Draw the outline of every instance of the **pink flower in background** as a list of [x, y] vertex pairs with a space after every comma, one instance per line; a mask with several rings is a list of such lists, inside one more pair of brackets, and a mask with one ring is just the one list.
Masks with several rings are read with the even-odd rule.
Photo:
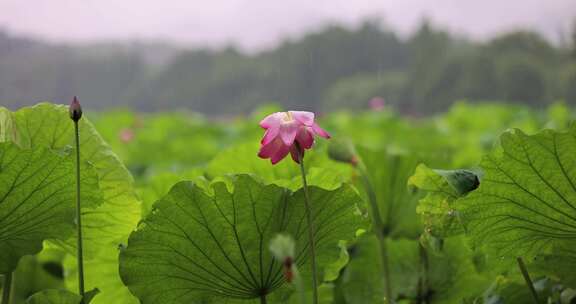
[[124, 129], [122, 129], [119, 134], [120, 139], [123, 143], [127, 143], [131, 142], [134, 138], [134, 131], [133, 133], [132, 129], [126, 128]]
[[377, 96], [370, 99], [369, 104], [370, 109], [374, 111], [381, 111], [384, 109], [385, 105], [385, 100], [381, 97]]
[[260, 126], [266, 130], [263, 138], [258, 156], [264, 159], [270, 158], [272, 164], [276, 164], [290, 153], [293, 160], [299, 163], [299, 153], [304, 154], [305, 149], [310, 149], [315, 141], [315, 135], [326, 138], [330, 138], [329, 134], [314, 122], [315, 115], [311, 112], [299, 111], [290, 111], [286, 112], [278, 112], [267, 116], [260, 122]]

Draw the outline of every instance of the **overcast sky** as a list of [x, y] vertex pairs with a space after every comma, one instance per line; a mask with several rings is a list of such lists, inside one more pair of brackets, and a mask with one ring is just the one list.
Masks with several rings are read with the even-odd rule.
[[477, 38], [485, 38], [499, 31], [512, 28], [526, 27], [545, 33], [549, 38], [557, 39], [562, 29], [566, 30], [576, 16], [576, 0], [348, 0], [198, 0], [0, 0], [0, 25], [14, 33], [30, 34], [56, 41], [90, 42], [95, 40], [148, 39], [160, 39], [191, 45], [205, 45], [218, 46], [232, 42], [243, 47], [252, 49], [270, 46], [285, 36], [293, 36], [330, 21], [334, 21], [354, 25], [367, 16], [382, 16], [387, 23], [403, 33], [409, 33], [416, 25], [424, 14], [436, 23], [456, 32], [469, 34]]

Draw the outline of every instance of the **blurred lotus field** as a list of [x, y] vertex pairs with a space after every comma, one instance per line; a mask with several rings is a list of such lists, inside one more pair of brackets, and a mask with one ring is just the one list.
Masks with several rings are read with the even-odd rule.
[[[432, 166], [454, 168], [477, 166], [483, 154], [497, 145], [500, 134], [510, 128], [518, 128], [530, 134], [545, 128], [566, 129], [574, 117], [574, 113], [567, 104], [557, 103], [545, 109], [538, 110], [518, 105], [513, 106], [502, 103], [472, 104], [459, 101], [445, 113], [427, 117], [407, 117], [387, 109], [352, 112], [346, 111], [317, 115], [323, 127], [331, 133], [335, 139], [348, 139], [358, 146], [386, 153], [408, 154], [417, 156]], [[225, 172], [211, 172], [217, 161], [228, 155], [236, 155], [242, 161], [256, 160], [254, 166], [261, 164], [264, 171], [284, 170], [275, 168], [293, 167], [287, 160], [275, 167], [269, 166], [265, 161], [255, 158], [263, 131], [257, 124], [267, 114], [283, 110], [273, 104], [259, 108], [249, 115], [214, 119], [192, 112], [181, 111], [153, 113], [140, 113], [122, 110], [88, 114], [97, 130], [129, 169], [137, 182], [144, 182], [158, 173], [172, 173], [179, 174], [196, 170], [212, 176]], [[321, 159], [327, 158], [325, 151], [329, 141], [316, 140], [316, 149], [311, 152]], [[265, 173], [241, 168], [241, 163], [234, 163], [229, 172]], [[317, 167], [326, 164], [321, 161]]]
[[[576, 303], [576, 245], [576, 213], [573, 208], [554, 205], [559, 201], [548, 188], [555, 189], [568, 205], [574, 205], [575, 192], [556, 175], [546, 171], [556, 169], [546, 156], [530, 157], [557, 147], [555, 135], [564, 149], [556, 150], [559, 160], [566, 159], [566, 175], [570, 181], [576, 167], [576, 147], [565, 134], [575, 134], [571, 122], [575, 116], [574, 110], [566, 104], [557, 103], [543, 109], [500, 103], [476, 103], [457, 102], [446, 112], [426, 117], [411, 117], [398, 114], [386, 107], [361, 111], [344, 111], [316, 115], [320, 125], [333, 135], [330, 140], [317, 139], [315, 147], [305, 155], [309, 184], [323, 191], [337, 191], [347, 183], [358, 196], [358, 213], [364, 221], [352, 239], [345, 238], [328, 246], [334, 253], [331, 260], [322, 260], [320, 303], [384, 303], [383, 275], [380, 271], [376, 238], [370, 228], [368, 197], [358, 172], [348, 163], [336, 161], [329, 156], [328, 150], [338, 150], [338, 145], [352, 146], [365, 165], [374, 189], [384, 224], [389, 263], [388, 271], [394, 303], [533, 303], [533, 296], [516, 264], [516, 256], [523, 256], [541, 303]], [[204, 187], [217, 181], [228, 181], [230, 175], [248, 174], [264, 185], [273, 184], [295, 191], [301, 187], [299, 167], [288, 157], [275, 166], [257, 156], [263, 130], [257, 125], [264, 116], [283, 109], [268, 104], [245, 116], [213, 118], [186, 111], [142, 113], [122, 109], [84, 114], [132, 175], [139, 208], [128, 213], [114, 213], [115, 221], [134, 226], [142, 219], [164, 211], [165, 197], [175, 183], [186, 179]], [[40, 254], [22, 256], [14, 273], [14, 304], [24, 303], [33, 293], [47, 289], [67, 289], [76, 293], [76, 271], [73, 251], [52, 241], [46, 242]], [[119, 272], [118, 253], [126, 249], [128, 234], [102, 244], [95, 254], [87, 253], [85, 270], [87, 289], [98, 288], [100, 292], [91, 303], [139, 303], [125, 285], [133, 284], [143, 303], [155, 303], [136, 283], [138, 273], [124, 275], [124, 284]], [[493, 167], [504, 168], [510, 164], [509, 172], [517, 172], [516, 181], [521, 185], [534, 185], [526, 188], [560, 211], [543, 217], [526, 215], [532, 222], [492, 231], [499, 224], [477, 207], [489, 210], [487, 195], [517, 198], [529, 208], [539, 211], [524, 194], [513, 194]], [[156, 303], [256, 303], [259, 299], [241, 300], [224, 297], [198, 297], [198, 302], [191, 302], [175, 297], [172, 302], [163, 300]], [[464, 191], [453, 180], [461, 168], [478, 176], [480, 185]], [[285, 285], [268, 299], [268, 303], [299, 303], [295, 292]], [[513, 160], [524, 155], [530, 160], [535, 172], [542, 172], [542, 180], [534, 180], [521, 159], [513, 168]], [[507, 220], [498, 210], [507, 210], [508, 218], [523, 218], [514, 209], [494, 209], [494, 217], [500, 221]], [[167, 283], [150, 282], [149, 289], [169, 290]], [[0, 142], [6, 141], [6, 124], [0, 124]], [[201, 232], [192, 232], [192, 237], [202, 239]], [[540, 229], [540, 235], [523, 234]], [[524, 245], [517, 245], [516, 235]]]

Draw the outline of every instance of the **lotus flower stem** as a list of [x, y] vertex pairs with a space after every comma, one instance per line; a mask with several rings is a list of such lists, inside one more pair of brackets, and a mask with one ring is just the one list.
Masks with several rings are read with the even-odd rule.
[[12, 284], [13, 274], [11, 273], [6, 273], [8, 274], [4, 274], [4, 276], [2, 300], [1, 304], [10, 304], [10, 299], [12, 288]]
[[538, 304], [539, 302], [537, 293], [534, 287], [534, 285], [527, 270], [523, 260], [521, 257], [517, 257], [517, 262], [520, 270], [523, 276], [527, 286], [529, 289], [531, 293], [535, 303]]
[[303, 162], [304, 154], [306, 149], [311, 149], [314, 143], [316, 135], [328, 139], [330, 137], [329, 133], [322, 129], [318, 124], [314, 122], [315, 114], [311, 112], [301, 111], [287, 111], [274, 113], [267, 116], [260, 122], [260, 126], [266, 130], [265, 134], [261, 141], [261, 146], [258, 155], [260, 158], [269, 159], [273, 165], [277, 163], [290, 154], [293, 160], [300, 165], [303, 183], [303, 189], [305, 197], [305, 209], [308, 228], [311, 261], [313, 290], [313, 303], [318, 304], [318, 276], [316, 266], [315, 239], [315, 233], [306, 177], [305, 167]]
[[82, 297], [81, 304], [83, 304], [85, 295], [84, 280], [83, 250], [82, 233], [81, 210], [80, 181], [80, 153], [79, 130], [78, 122], [82, 116], [82, 109], [76, 97], [74, 99], [70, 105], [69, 110], [70, 118], [74, 121], [75, 144], [76, 168], [76, 212], [77, 234], [77, 251], [78, 273], [78, 277], [79, 295]]
[[306, 215], [308, 227], [308, 232], [310, 243], [311, 266], [312, 274], [313, 296], [313, 303], [316, 304], [318, 303], [318, 292], [317, 288], [318, 282], [318, 277], [316, 265], [315, 242], [314, 233], [315, 235], [314, 223], [313, 225], [311, 206], [308, 191], [305, 168], [304, 164], [303, 155], [304, 157], [303, 149], [297, 143], [296, 145], [299, 152], [298, 155], [302, 178], [304, 194], [305, 196], [305, 203]]
[[380, 251], [381, 266], [384, 277], [384, 287], [385, 303], [392, 303], [391, 283], [390, 278], [389, 267], [388, 250], [384, 233], [385, 228], [381, 217], [376, 195], [372, 184], [369, 178], [365, 165], [360, 161], [357, 166], [368, 195], [373, 223], [373, 230], [378, 240], [378, 244]]
[[420, 263], [420, 274], [418, 282], [418, 292], [417, 303], [422, 303], [429, 304], [429, 296], [428, 275], [429, 267], [428, 256], [426, 248], [419, 242], [418, 243]]

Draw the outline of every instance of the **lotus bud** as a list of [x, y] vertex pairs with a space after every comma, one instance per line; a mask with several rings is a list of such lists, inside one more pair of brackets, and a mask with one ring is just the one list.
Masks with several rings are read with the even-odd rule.
[[80, 104], [76, 96], [75, 96], [69, 107], [69, 115], [72, 120], [76, 122], [77, 122], [81, 119], [82, 115], [82, 109]]
[[435, 170], [435, 172], [443, 176], [446, 180], [460, 195], [464, 195], [478, 188], [480, 184], [479, 174], [469, 170], [459, 169], [457, 170]]
[[277, 260], [281, 261], [283, 268], [285, 278], [287, 282], [291, 283], [293, 280], [296, 272], [294, 262], [294, 251], [295, 245], [294, 241], [291, 237], [287, 235], [283, 235], [279, 234], [271, 241], [269, 249]]
[[328, 148], [328, 154], [331, 159], [339, 162], [343, 162], [351, 164], [355, 166], [358, 162], [358, 156], [353, 144], [350, 140], [346, 139], [334, 139], [330, 144]]
[[269, 249], [277, 260], [284, 261], [288, 257], [294, 257], [295, 245], [294, 241], [291, 236], [288, 235], [278, 234], [271, 240]]

